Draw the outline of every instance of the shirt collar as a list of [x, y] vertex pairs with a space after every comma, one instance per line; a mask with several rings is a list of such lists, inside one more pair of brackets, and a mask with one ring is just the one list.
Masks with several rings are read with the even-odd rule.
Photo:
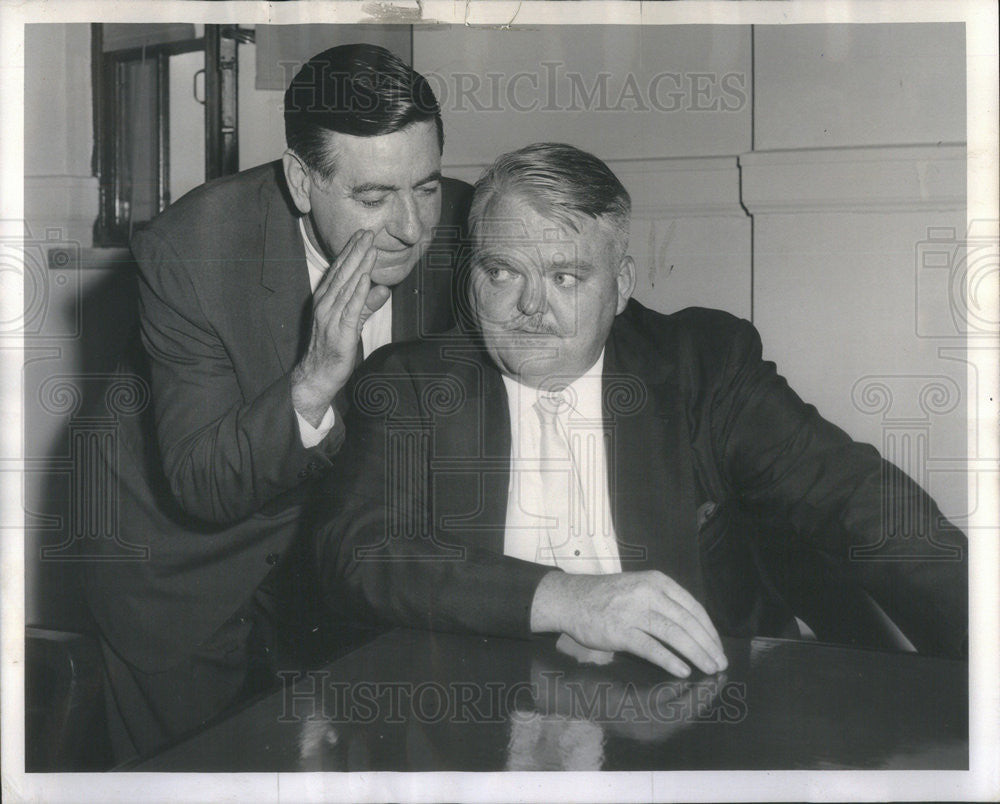
[[[602, 389], [603, 365], [605, 353], [603, 348], [598, 358], [585, 373], [568, 385], [564, 395], [572, 403], [568, 415], [572, 418], [585, 419], [593, 421], [603, 418]], [[523, 384], [517, 380], [504, 374], [502, 378], [505, 386], [511, 411], [516, 419], [533, 413], [533, 407], [538, 398], [538, 389]]]
[[329, 263], [314, 245], [308, 235], [305, 224], [305, 215], [299, 218], [299, 227], [301, 236], [304, 244], [306, 260], [311, 287], [314, 291], [329, 265]]

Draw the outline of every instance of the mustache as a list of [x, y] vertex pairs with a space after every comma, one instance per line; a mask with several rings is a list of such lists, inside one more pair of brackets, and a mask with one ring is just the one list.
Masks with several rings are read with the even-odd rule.
[[541, 316], [528, 317], [512, 323], [511, 330], [532, 334], [553, 335], [557, 335], [558, 333], [555, 327], [544, 321]]

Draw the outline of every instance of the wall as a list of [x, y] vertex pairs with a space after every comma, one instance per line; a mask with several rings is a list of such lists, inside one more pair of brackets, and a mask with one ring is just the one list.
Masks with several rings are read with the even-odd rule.
[[[74, 386], [83, 374], [99, 375], [108, 371], [123, 323], [127, 318], [118, 252], [97, 253], [90, 249], [98, 205], [98, 180], [91, 175], [92, 121], [90, 73], [90, 26], [86, 24], [27, 25], [25, 29], [25, 226], [24, 410], [26, 426], [23, 448], [26, 537], [26, 623], [73, 626], [84, 620], [74, 588], [74, 575], [65, 551], [40, 560], [40, 549], [59, 545], [68, 533], [66, 514], [70, 496], [71, 450], [67, 429], [73, 397], [59, 392], [63, 377]], [[65, 264], [50, 268], [47, 257], [52, 247], [71, 257]]]
[[98, 208], [97, 181], [91, 174], [92, 130], [90, 76], [90, 26], [86, 24], [60, 25], [37, 25], [25, 27], [25, 95], [26, 99], [24, 171], [25, 175], [25, 215], [33, 226], [32, 235], [44, 239], [45, 226], [58, 227], [64, 237], [88, 246], [92, 243], [91, 230]]
[[[762, 335], [766, 355], [775, 360], [793, 388], [856, 438], [871, 443], [932, 491], [946, 513], [963, 525], [967, 506], [967, 392], [963, 337], [925, 325], [927, 317], [961, 300], [961, 285], [942, 288], [937, 276], [963, 270], [959, 247], [965, 233], [965, 38], [962, 24], [938, 25], [756, 26], [754, 37], [754, 152], [740, 156], [744, 203], [753, 217], [754, 320]], [[945, 253], [945, 263], [933, 271], [925, 264], [928, 250]]]
[[244, 169], [279, 158], [285, 149], [283, 114], [283, 90], [258, 90], [254, 88], [255, 64], [255, 47], [251, 45], [241, 45], [238, 52], [240, 77], [238, 99], [239, 107], [240, 169]]

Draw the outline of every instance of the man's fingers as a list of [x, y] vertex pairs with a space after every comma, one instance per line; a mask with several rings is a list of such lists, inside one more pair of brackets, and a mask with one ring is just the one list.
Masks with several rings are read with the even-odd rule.
[[375, 312], [378, 310], [387, 302], [391, 295], [390, 288], [383, 285], [370, 285], [362, 314], [362, 324]]
[[648, 628], [648, 633], [666, 645], [682, 654], [704, 672], [711, 674], [717, 672], [722, 666], [718, 659], [724, 657], [708, 636], [692, 618], [683, 624], [655, 610], [651, 610]]
[[[342, 323], [349, 303], [357, 292], [359, 285], [363, 279], [370, 279], [370, 273], [374, 265], [377, 255], [373, 248], [364, 255], [354, 271], [338, 292], [328, 312], [332, 324], [336, 325]], [[348, 326], [352, 327], [356, 322], [348, 322]], [[365, 295], [367, 296], [368, 288], [366, 284]]]
[[718, 669], [724, 669], [728, 664], [720, 637], [704, 610], [699, 606], [693, 611], [675, 600], [666, 597], [662, 599], [663, 607], [660, 611], [668, 621], [673, 621], [679, 624], [700, 645], [707, 651], [714, 661]]
[[342, 326], [347, 328], [356, 338], [360, 333], [362, 320], [361, 315], [364, 308], [370, 287], [370, 273], [365, 272], [360, 274], [354, 290], [348, 300], [341, 319]]
[[702, 615], [707, 623], [711, 625], [710, 619], [702, 606], [694, 596], [672, 578], [660, 572], [654, 572], [653, 574], [667, 595], [681, 604], [687, 609], [695, 613]]
[[329, 295], [335, 296], [352, 277], [370, 250], [374, 251], [373, 246], [374, 234], [368, 230], [358, 230], [353, 234], [332, 264], [328, 268], [317, 287], [316, 292], [317, 298]]
[[355, 246], [364, 233], [364, 230], [357, 230], [348, 240], [339, 254], [327, 268], [320, 280], [315, 291], [317, 298], [330, 292], [333, 285], [340, 286], [346, 278], [341, 270], [343, 259]]
[[328, 324], [330, 335], [335, 338], [338, 333], [347, 335], [348, 347], [355, 342], [360, 332], [359, 312], [352, 318], [348, 311], [351, 304], [359, 293], [359, 288], [363, 285], [362, 303], [367, 294], [369, 286], [369, 275], [358, 271], [352, 278], [340, 291], [334, 304], [330, 310], [330, 317]]
[[676, 603], [690, 614], [718, 647], [720, 654], [722, 650], [721, 639], [710, 617], [700, 602], [678, 583], [668, 576], [661, 573], [655, 573], [661, 581], [661, 586], [668, 599]]
[[626, 649], [630, 652], [657, 665], [673, 675], [680, 677], [689, 677], [690, 669], [686, 663], [668, 649], [659, 641], [643, 631], [633, 627], [626, 636]]

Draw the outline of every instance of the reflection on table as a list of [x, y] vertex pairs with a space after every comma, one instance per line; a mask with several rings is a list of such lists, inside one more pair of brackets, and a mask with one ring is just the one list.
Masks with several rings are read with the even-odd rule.
[[414, 771], [909, 768], [959, 769], [968, 767], [968, 677], [965, 663], [906, 654], [881, 653], [806, 642], [763, 639], [724, 640], [730, 667], [723, 673], [680, 680], [647, 663], [621, 654], [604, 666], [584, 664], [556, 650], [554, 639], [517, 641], [397, 629], [326, 666], [293, 682], [290, 675], [280, 690], [133, 769], [191, 771]]

